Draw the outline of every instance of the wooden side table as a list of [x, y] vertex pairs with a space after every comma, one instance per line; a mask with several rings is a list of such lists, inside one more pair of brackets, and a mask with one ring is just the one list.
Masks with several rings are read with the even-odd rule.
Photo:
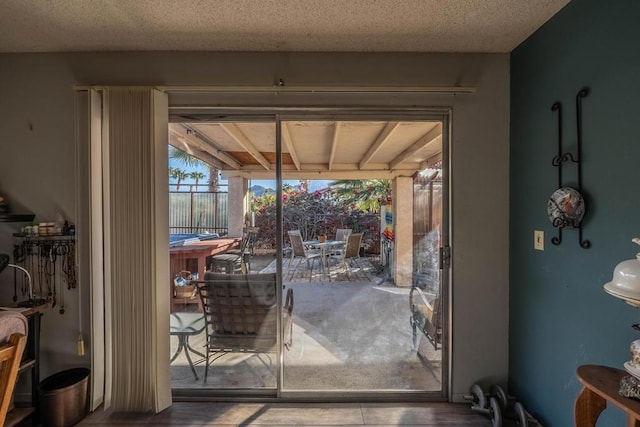
[[624, 377], [630, 375], [626, 371], [611, 367], [596, 365], [584, 365], [577, 368], [577, 377], [583, 385], [583, 389], [577, 398], [575, 405], [575, 427], [595, 427], [599, 416], [609, 401], [627, 414], [628, 418], [627, 427], [640, 427], [640, 400], [623, 397], [618, 394], [620, 380]]

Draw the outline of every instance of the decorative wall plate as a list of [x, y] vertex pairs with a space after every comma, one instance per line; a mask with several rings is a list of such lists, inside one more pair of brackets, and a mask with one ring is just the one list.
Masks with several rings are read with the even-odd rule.
[[584, 201], [580, 193], [576, 190], [570, 187], [561, 187], [554, 192], [550, 197], [547, 207], [547, 213], [550, 220], [554, 227], [564, 228], [568, 227], [573, 228], [579, 227], [584, 215], [585, 210]]

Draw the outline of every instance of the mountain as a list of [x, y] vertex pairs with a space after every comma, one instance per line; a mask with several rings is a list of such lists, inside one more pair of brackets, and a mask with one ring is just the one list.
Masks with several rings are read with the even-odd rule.
[[249, 190], [257, 197], [259, 197], [265, 194], [275, 194], [275, 190], [271, 188], [267, 188], [260, 185], [252, 185]]

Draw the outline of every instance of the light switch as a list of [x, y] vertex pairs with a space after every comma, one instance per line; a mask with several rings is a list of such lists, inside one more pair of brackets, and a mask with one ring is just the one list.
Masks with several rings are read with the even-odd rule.
[[534, 230], [534, 249], [543, 251], [544, 249], [544, 231], [536, 230]]

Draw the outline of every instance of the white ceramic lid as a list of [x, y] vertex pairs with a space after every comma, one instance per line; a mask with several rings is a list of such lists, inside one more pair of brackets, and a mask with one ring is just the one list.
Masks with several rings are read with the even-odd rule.
[[[615, 268], [613, 275], [612, 280], [604, 285], [605, 291], [614, 296], [627, 300], [636, 300], [640, 302], [640, 253], [637, 253], [635, 259], [626, 260], [618, 264]], [[637, 237], [631, 240], [640, 246], [640, 238]]]
[[629, 304], [636, 307], [640, 307], [640, 299], [638, 299], [626, 296], [617, 292], [617, 289], [609, 283], [608, 283], [604, 285], [605, 292], [617, 298], [619, 298], [623, 300]]
[[615, 269], [613, 275], [612, 280], [605, 285], [605, 288], [618, 294], [627, 297], [640, 300], [640, 254], [637, 254], [635, 259], [626, 260], [618, 264]]

